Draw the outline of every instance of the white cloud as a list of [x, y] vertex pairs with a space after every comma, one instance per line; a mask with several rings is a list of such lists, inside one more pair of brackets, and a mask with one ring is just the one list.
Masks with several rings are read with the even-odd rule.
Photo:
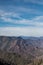
[[[16, 23], [16, 24], [25, 24], [28, 25], [27, 27], [0, 27], [0, 37], [1, 35], [4, 35], [4, 36], [36, 36], [37, 37], [37, 36], [43, 36], [43, 27], [42, 26], [43, 26], [43, 16], [38, 16], [34, 18], [32, 20], [22, 19], [22, 20], [19, 20], [14, 22], [14, 20], [11, 19], [11, 18], [8, 18], [8, 19], [6, 17], [3, 16], [2, 18], [6, 22], [7, 21], [7, 22], [11, 22], [15, 24]], [[29, 27], [29, 25], [33, 25], [34, 27], [32, 27], [31, 26]], [[35, 27], [36, 26], [36, 27]]]
[[[43, 25], [43, 16], [38, 16], [34, 18], [31, 20], [21, 18], [21, 20], [16, 20], [9, 17], [3, 16], [0, 17], [4, 22], [10, 22], [14, 24], [21, 24], [25, 25], [32, 26], [42, 27]], [[20, 18], [20, 17], [19, 16], [19, 18]]]
[[[13, 11], [14, 11], [21, 14], [25, 12], [26, 13], [31, 14], [42, 15], [43, 15], [43, 11], [41, 11], [37, 9], [36, 8], [35, 6], [33, 7], [28, 6], [30, 7], [25, 6], [27, 7], [23, 6], [16, 6], [14, 7], [13, 5]], [[31, 0], [27, 0], [29, 1]], [[33, 1], [34, 0], [32, 0], [32, 1]]]
[[20, 18], [20, 14], [13, 12], [6, 12], [2, 10], [0, 10], [0, 17], [6, 17], [4, 18], [9, 17], [13, 17]]
[[43, 26], [43, 16], [38, 16], [36, 17], [31, 20], [35, 26], [40, 26], [38, 27]]
[[[42, 27], [43, 25], [43, 16], [37, 16], [34, 18], [30, 20], [29, 19], [25, 19], [20, 17], [20, 14], [19, 14], [12, 12], [6, 12], [2, 10], [0, 10], [0, 19], [2, 19], [4, 23], [5, 22], [10, 22], [14, 24], [21, 24], [31, 26]], [[15, 20], [15, 18], [14, 20], [15, 16], [17, 18], [20, 20]], [[14, 17], [13, 19], [10, 17]]]
[[34, 36], [38, 37], [39, 36], [43, 36], [43, 28], [33, 27], [5, 27], [7, 28], [4, 27], [0, 27], [1, 32], [0, 30], [0, 37], [1, 35], [8, 36]]
[[[9, 9], [10, 11], [6, 11], [1, 9], [0, 12], [0, 16], [9, 16], [18, 17], [19, 19], [20, 16], [26, 14], [24, 13], [28, 14], [32, 14], [39, 15], [43, 15], [43, 11], [41, 11], [35, 8], [36, 7], [32, 7], [28, 6], [30, 7], [20, 6], [10, 6]], [[11, 12], [10, 8], [11, 9], [13, 10]], [[30, 1], [31, 0], [29, 0], [29, 1]]]

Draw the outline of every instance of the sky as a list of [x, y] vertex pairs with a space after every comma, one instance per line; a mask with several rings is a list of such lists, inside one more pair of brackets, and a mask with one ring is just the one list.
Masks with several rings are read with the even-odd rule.
[[0, 36], [35, 36], [36, 37], [43, 36], [43, 0], [0, 0]]

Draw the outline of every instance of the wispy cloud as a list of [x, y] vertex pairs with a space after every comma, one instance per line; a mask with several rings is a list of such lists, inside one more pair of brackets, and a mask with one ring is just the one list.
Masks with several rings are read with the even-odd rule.
[[[15, 15], [22, 15], [23, 16], [24, 14], [28, 14], [29, 15], [29, 14], [32, 15], [33, 14], [33, 15], [43, 15], [43, 10], [41, 12], [40, 9], [38, 10], [35, 5], [33, 6], [33, 5], [31, 5], [32, 7], [30, 7], [30, 5], [27, 6], [27, 5], [26, 6], [16, 6], [15, 5], [14, 6], [12, 5], [8, 7], [6, 6], [6, 7], [5, 6], [0, 8], [1, 9], [2, 8], [2, 10], [0, 11], [1, 14], [3, 13], [3, 16], [4, 14], [7, 15], [8, 13], [9, 15], [14, 15], [15, 14]], [[7, 12], [3, 12], [3, 9], [4, 9], [4, 11], [6, 11], [7, 10]], [[6, 8], [8, 8], [6, 9]], [[30, 1], [30, 0], [29, 0]], [[39, 7], [38, 7], [39, 8]], [[4, 8], [5, 8], [5, 9]], [[9, 11], [8, 11], [9, 10]], [[11, 11], [11, 12], [10, 11]], [[10, 13], [9, 13], [10, 12]]]
[[[18, 3], [19, 5], [19, 3], [23, 4], [25, 2], [29, 3], [28, 2], [39, 4], [43, 4], [43, 0], [7, 0], [9, 1], [5, 0], [0, 0], [1, 4], [5, 4], [8, 5], [6, 4], [10, 5], [13, 4], [14, 6], [14, 3]], [[2, 3], [2, 1], [3, 1], [3, 2]]]
[[[29, 26], [36, 26], [39, 27], [37, 26], [42, 27], [43, 25], [43, 16], [36, 16], [35, 18], [31, 19], [32, 20], [22, 18], [19, 14], [11, 12], [6, 12], [0, 11], [0, 19], [2, 19], [4, 23], [5, 22], [9, 22], [15, 24], [23, 24]], [[18, 17], [18, 21], [17, 19]], [[16, 19], [15, 20], [15, 18], [16, 18]]]
[[2, 10], [0, 10], [0, 17], [12, 17], [21, 18], [19, 16], [20, 14], [13, 12], [6, 12]]
[[43, 0], [25, 0], [23, 1], [27, 3], [30, 2], [31, 3], [43, 5]]
[[[42, 36], [43, 35], [43, 0], [9, 0], [7, 1], [7, 0], [0, 0], [0, 29], [1, 31], [0, 31], [0, 35], [7, 35], [7, 36], [22, 36], [23, 35], [23, 36]], [[7, 26], [6, 26], [7, 23]], [[3, 25], [5, 25], [3, 26]], [[9, 23], [9, 24], [8, 24]], [[25, 25], [25, 26], [24, 26]], [[3, 27], [2, 26], [3, 26]], [[4, 27], [5, 26], [5, 27]], [[9, 27], [8, 27], [9, 26]]]
[[0, 30], [0, 37], [1, 35], [8, 36], [37, 36], [35, 37], [39, 36], [43, 36], [43, 28], [35, 27], [5, 27], [7, 28], [4, 27], [0, 27], [1, 32]]

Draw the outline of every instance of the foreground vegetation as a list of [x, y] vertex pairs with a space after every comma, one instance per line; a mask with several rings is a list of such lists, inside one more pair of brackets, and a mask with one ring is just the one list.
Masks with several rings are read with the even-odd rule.
[[0, 51], [0, 65], [43, 65], [43, 59], [41, 58], [33, 58], [35, 59], [31, 58], [33, 59], [27, 58], [27, 59], [18, 54], [14, 53], [12, 53], [4, 52]]

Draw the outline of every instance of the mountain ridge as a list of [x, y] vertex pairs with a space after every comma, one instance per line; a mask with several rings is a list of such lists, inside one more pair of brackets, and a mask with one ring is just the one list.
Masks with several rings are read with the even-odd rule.
[[0, 36], [0, 49], [5, 51], [14, 52], [18, 53], [23, 54], [23, 53], [27, 55], [30, 54], [30, 53], [34, 55], [35, 51], [37, 51], [37, 48], [39, 51], [39, 48], [43, 48], [43, 38], [41, 39], [42, 38], [30, 37], [27, 39], [25, 39], [20, 36], [18, 37], [14, 37], [4, 36]]
[[[36, 64], [37, 65], [37, 63], [40, 63], [39, 61], [40, 61], [41, 58], [43, 58], [43, 38], [41, 37], [40, 38], [36, 38], [36, 37], [29, 37], [28, 39], [27, 38], [22, 38], [20, 35], [19, 37], [0, 36], [0, 58], [1, 60], [6, 60], [6, 61], [4, 61], [4, 62], [9, 63], [10, 62], [10, 58], [12, 63], [14, 63], [14, 65], [16, 65], [17, 62], [17, 65], [27, 65], [28, 64], [28, 65], [30, 64], [30, 65], [35, 65]], [[35, 62], [35, 64], [33, 64], [33, 62]], [[38, 59], [40, 60], [38, 61]], [[20, 60], [22, 61], [20, 62]], [[38, 62], [36, 63], [36, 61]], [[16, 60], [16, 63], [15, 63]], [[18, 61], [17, 60], [18, 59]], [[19, 59], [21, 59], [19, 60]], [[3, 63], [3, 61], [2, 62]], [[13, 59], [13, 60], [12, 59]], [[35, 59], [35, 60], [34, 60]], [[19, 62], [19, 63], [18, 62]], [[42, 63], [42, 62], [41, 63]], [[19, 63], [20, 63], [20, 64]], [[32, 64], [31, 64], [32, 63]], [[13, 64], [12, 64], [13, 65]]]

